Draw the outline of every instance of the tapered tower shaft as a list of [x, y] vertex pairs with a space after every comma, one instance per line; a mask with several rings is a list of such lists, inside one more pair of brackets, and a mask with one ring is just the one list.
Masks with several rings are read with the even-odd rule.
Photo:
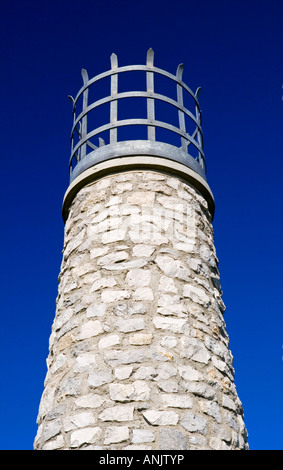
[[[38, 417], [38, 431], [35, 441], [35, 449], [141, 449], [145, 450], [228, 449], [247, 449], [247, 435], [243, 417], [243, 409], [235, 388], [233, 362], [223, 316], [224, 310], [212, 225], [214, 200], [206, 180], [198, 97], [182, 81], [183, 66], [178, 66], [176, 77], [153, 66], [153, 50], [149, 50], [146, 66], [118, 67], [117, 56], [111, 55], [111, 70], [89, 81], [87, 73], [83, 71], [84, 85], [74, 101], [74, 124], [72, 133], [71, 180], [64, 199], [63, 216], [65, 223], [64, 246], [55, 316], [50, 339], [47, 374]], [[118, 121], [120, 100], [137, 96], [147, 102], [147, 117]], [[139, 69], [145, 73], [146, 92], [119, 92], [119, 74]], [[178, 126], [156, 120], [156, 102], [162, 100], [177, 109]], [[110, 96], [88, 104], [88, 89], [98, 81], [109, 77], [111, 82]], [[110, 123], [88, 130], [91, 110], [108, 103], [110, 110]], [[124, 126], [146, 126], [147, 139], [119, 141], [119, 130]], [[165, 97], [158, 92], [154, 78], [156, 74], [165, 76], [176, 84], [176, 99]], [[180, 137], [180, 148], [158, 140], [159, 128], [173, 132]], [[183, 94], [184, 90], [194, 98], [195, 115], [185, 107]], [[195, 130], [189, 134], [186, 122], [187, 117], [194, 123]], [[83, 111], [76, 117], [75, 110], [81, 96]], [[109, 142], [101, 135], [108, 131]], [[187, 153], [193, 146], [197, 154]], [[91, 139], [99, 137], [99, 146]], [[78, 141], [73, 137], [78, 131]]]

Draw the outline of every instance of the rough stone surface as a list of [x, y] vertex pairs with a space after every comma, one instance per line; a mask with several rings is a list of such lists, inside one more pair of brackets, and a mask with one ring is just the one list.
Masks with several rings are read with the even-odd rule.
[[231, 450], [248, 448], [242, 408], [234, 383], [233, 361], [223, 315], [225, 307], [223, 302], [211, 221], [206, 202], [197, 190], [176, 178], [151, 171], [135, 171], [109, 176], [83, 187], [73, 200], [65, 227], [64, 245], [55, 316], [49, 343], [48, 369], [38, 415], [38, 430], [34, 445], [35, 449], [51, 450], [56, 449], [179, 450], [192, 449]]

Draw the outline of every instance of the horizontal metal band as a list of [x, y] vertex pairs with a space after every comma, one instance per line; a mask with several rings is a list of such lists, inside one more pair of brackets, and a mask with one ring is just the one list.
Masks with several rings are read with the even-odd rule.
[[198, 100], [193, 92], [183, 81], [178, 79], [175, 75], [156, 67], [152, 66], [151, 67], [144, 65], [132, 65], [130, 66], [126, 66], [114, 68], [100, 74], [94, 77], [87, 82], [79, 91], [74, 100], [74, 108], [78, 99], [84, 91], [88, 88], [94, 83], [100, 80], [108, 77], [114, 75], [125, 72], [138, 71], [150, 72], [157, 73], [166, 77], [172, 80], [181, 86], [191, 95], [194, 100], [196, 105], [200, 109]]
[[108, 96], [99, 100], [98, 100], [90, 105], [83, 111], [79, 114], [74, 123], [72, 128], [71, 135], [72, 135], [79, 121], [87, 114], [92, 110], [102, 105], [110, 102], [116, 100], [128, 98], [136, 98], [134, 97], [149, 98], [156, 99], [161, 101], [166, 102], [181, 111], [185, 113], [195, 123], [199, 131], [202, 135], [202, 132], [200, 124], [197, 120], [195, 116], [185, 107], [181, 105], [176, 101], [164, 95], [152, 92], [140, 91], [131, 91], [127, 92], [118, 93], [112, 96]]
[[184, 138], [191, 143], [192, 143], [202, 156], [204, 159], [204, 155], [202, 149], [198, 143], [189, 135], [178, 128], [170, 124], [155, 120], [141, 119], [126, 119], [128, 120], [123, 120], [113, 123], [109, 123], [105, 125], [99, 127], [87, 134], [84, 138], [80, 140], [74, 148], [70, 160], [70, 164], [77, 151], [80, 147], [86, 143], [86, 141], [105, 131], [123, 126], [138, 125], [153, 126], [166, 129], [175, 133], [179, 135]]
[[88, 168], [95, 165], [100, 162], [113, 159], [118, 157], [138, 155], [151, 156], [159, 156], [179, 162], [193, 170], [205, 179], [206, 179], [205, 170], [196, 159], [181, 149], [169, 144], [155, 141], [135, 140], [131, 140], [129, 141], [124, 141], [118, 142], [97, 148], [95, 151], [91, 152], [78, 162], [77, 164], [71, 172], [70, 177], [70, 182], [72, 182], [77, 176]]

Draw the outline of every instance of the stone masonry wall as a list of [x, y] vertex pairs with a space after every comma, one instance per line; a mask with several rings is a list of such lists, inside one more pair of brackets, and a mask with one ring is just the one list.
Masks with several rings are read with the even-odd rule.
[[73, 201], [65, 228], [65, 236], [56, 312], [50, 339], [50, 350], [47, 362], [48, 369], [38, 415], [38, 430], [34, 449], [141, 449], [146, 450], [225, 449], [243, 449], [248, 448], [242, 408], [234, 383], [234, 373], [223, 314], [225, 308], [222, 299], [211, 221], [206, 202], [197, 191], [178, 179], [152, 171], [135, 171], [106, 177], [81, 189]]

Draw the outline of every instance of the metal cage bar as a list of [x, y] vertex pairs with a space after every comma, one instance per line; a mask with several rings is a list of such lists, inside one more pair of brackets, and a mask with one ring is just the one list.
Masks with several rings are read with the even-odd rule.
[[[147, 98], [147, 119], [151, 122], [155, 120], [155, 103], [154, 98], [150, 97], [151, 98]], [[152, 72], [146, 72], [146, 79], [147, 89], [148, 97], [149, 95], [154, 93], [154, 73]], [[152, 49], [149, 49], [147, 53], [147, 59], [146, 63], [148, 68], [149, 68], [153, 67], [154, 53]], [[153, 141], [155, 141], [155, 127], [150, 125], [147, 128], [148, 136], [148, 140]]]
[[[81, 139], [85, 141], [85, 137], [87, 134], [87, 113], [84, 113], [84, 115], [81, 122]], [[88, 105], [88, 99], [89, 89], [90, 88], [86, 87], [83, 93], [83, 112], [84, 112]], [[86, 86], [89, 80], [87, 71], [84, 69], [82, 69], [82, 76], [84, 84]], [[82, 144], [81, 148], [80, 149], [80, 156], [79, 160], [80, 160], [86, 156], [86, 144]]]
[[[110, 122], [112, 125], [117, 122], [118, 116], [118, 101], [119, 100], [115, 99], [117, 94], [118, 92], [118, 74], [116, 73], [113, 75], [111, 75], [111, 97], [115, 98], [110, 102]], [[117, 141], [117, 128], [113, 126], [110, 130], [110, 144], [116, 143]], [[116, 54], [112, 53], [111, 58], [111, 67], [114, 71], [118, 69], [118, 59]]]
[[[89, 140], [98, 136], [99, 147], [106, 144], [99, 134], [109, 130], [109, 144], [114, 145], [119, 141], [118, 129], [123, 126], [133, 126], [138, 125], [147, 126], [147, 141], [156, 142], [156, 128], [162, 128], [172, 132], [180, 137], [180, 149], [189, 156], [188, 149], [191, 145], [196, 149], [197, 153], [196, 161], [204, 171], [205, 169], [205, 159], [203, 151], [203, 138], [201, 126], [201, 112], [198, 100], [200, 88], [195, 93], [184, 83], [182, 78], [184, 66], [180, 64], [177, 69], [176, 75], [172, 74], [154, 66], [154, 51], [149, 48], [146, 59], [146, 65], [136, 65], [119, 67], [117, 55], [113, 53], [110, 58], [111, 69], [90, 79], [85, 69], [82, 69], [83, 85], [75, 98], [69, 97], [73, 105], [73, 124], [71, 132], [71, 142], [70, 173], [74, 166], [88, 155], [88, 148], [92, 152], [99, 148]], [[120, 99], [137, 97], [146, 99], [147, 113], [146, 119], [118, 119], [118, 103]], [[146, 80], [146, 91], [138, 91], [118, 92], [118, 73], [137, 71], [145, 72]], [[166, 115], [163, 122], [155, 119], [155, 100], [164, 101], [173, 107], [178, 114], [178, 127], [166, 122]], [[94, 109], [109, 102], [110, 110], [109, 122], [88, 131], [88, 114]], [[177, 101], [155, 91], [154, 74], [162, 75], [173, 81], [176, 85]], [[110, 76], [110, 95], [88, 104], [89, 87]], [[193, 98], [195, 105], [194, 113], [184, 106], [184, 95], [185, 91]], [[185, 115], [195, 124], [195, 131], [190, 135], [186, 129]], [[76, 107], [82, 95], [82, 110], [76, 117]], [[75, 144], [75, 133], [77, 135]]]
[[[182, 109], [183, 105], [183, 89], [180, 83], [182, 80], [182, 76], [184, 67], [183, 64], [180, 64], [177, 69], [176, 75], [178, 79], [177, 86], [177, 98], [179, 106], [178, 113], [179, 122], [180, 130], [181, 130], [185, 133], [186, 132], [185, 119], [185, 115]], [[185, 138], [181, 136], [181, 143], [182, 149], [186, 151], [187, 147], [187, 142]]]

